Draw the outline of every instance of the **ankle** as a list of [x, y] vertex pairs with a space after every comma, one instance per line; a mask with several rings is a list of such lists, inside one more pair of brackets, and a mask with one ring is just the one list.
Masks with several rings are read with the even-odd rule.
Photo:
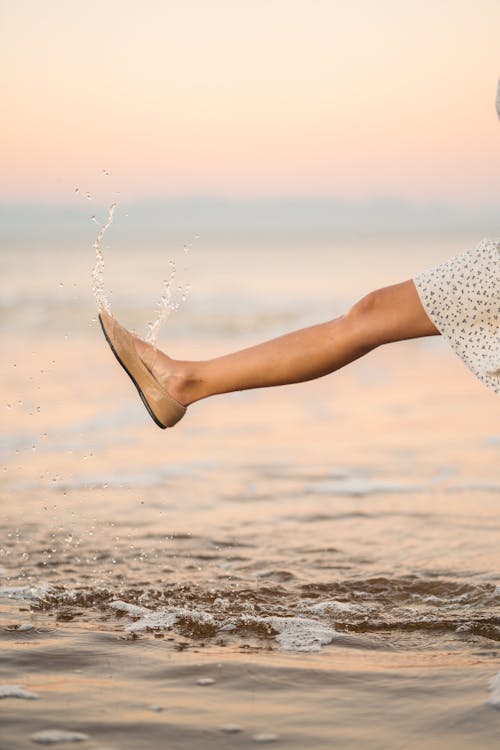
[[208, 394], [204, 392], [201, 374], [201, 363], [189, 361], [174, 360], [162, 351], [136, 337], [134, 343], [139, 356], [147, 368], [167, 392], [182, 405], [187, 406]]
[[196, 367], [191, 363], [186, 363], [176, 362], [171, 372], [164, 378], [162, 378], [162, 384], [171, 396], [184, 406], [188, 406], [194, 402], [204, 397], [201, 378], [198, 375]]

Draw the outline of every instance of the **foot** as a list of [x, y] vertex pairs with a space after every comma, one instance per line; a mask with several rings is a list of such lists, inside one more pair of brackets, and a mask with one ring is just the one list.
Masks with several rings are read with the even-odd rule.
[[133, 342], [138, 355], [146, 367], [170, 396], [186, 407], [195, 400], [190, 385], [192, 381], [188, 374], [188, 368], [187, 364], [173, 359], [154, 346], [133, 335]]
[[172, 396], [167, 390], [155, 377], [141, 358], [135, 346], [134, 339], [130, 332], [124, 328], [106, 311], [102, 310], [99, 314], [99, 320], [104, 336], [116, 359], [132, 381], [143, 403], [151, 417], [158, 426], [163, 429], [174, 426], [184, 415], [186, 410], [185, 406]]

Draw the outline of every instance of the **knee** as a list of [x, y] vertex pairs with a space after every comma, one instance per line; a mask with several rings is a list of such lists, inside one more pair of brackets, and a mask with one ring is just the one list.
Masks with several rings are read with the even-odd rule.
[[357, 339], [367, 352], [383, 343], [380, 334], [378, 321], [386, 305], [386, 300], [385, 289], [378, 289], [368, 293], [355, 303], [345, 315], [346, 322], [355, 334]]
[[366, 295], [353, 306], [346, 316], [357, 337], [368, 350], [372, 349], [382, 344], [413, 338], [439, 334], [438, 330], [430, 320], [421, 303], [413, 281], [408, 280], [404, 282], [376, 290]]
[[372, 317], [375, 312], [379, 309], [383, 301], [384, 289], [379, 289], [370, 292], [364, 296], [353, 305], [347, 313], [347, 317], [354, 322], [360, 322]]

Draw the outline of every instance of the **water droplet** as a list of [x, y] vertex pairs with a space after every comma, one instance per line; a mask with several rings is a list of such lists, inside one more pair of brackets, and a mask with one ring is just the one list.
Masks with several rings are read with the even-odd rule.
[[75, 193], [79, 193], [80, 191], [80, 190], [77, 186], [75, 189]]
[[85, 195], [86, 199], [88, 200], [92, 200], [92, 197], [90, 193], [88, 191]]

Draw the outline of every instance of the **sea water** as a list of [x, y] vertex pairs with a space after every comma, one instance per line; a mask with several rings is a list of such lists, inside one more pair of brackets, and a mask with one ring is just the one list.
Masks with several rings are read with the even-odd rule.
[[[89, 247], [70, 250], [7, 247], [2, 272], [10, 295], [3, 302], [3, 414], [0, 564], [0, 669], [2, 733], [11, 747], [31, 747], [35, 737], [85, 735], [95, 747], [133, 748], [246, 746], [265, 737], [290, 748], [379, 747], [442, 748], [497, 747], [499, 727], [497, 676], [500, 671], [499, 427], [497, 398], [478, 383], [439, 339], [404, 342], [383, 348], [329, 378], [292, 387], [230, 394], [193, 405], [174, 430], [158, 431], [102, 339], [88, 292]], [[386, 237], [364, 242], [343, 239], [309, 246], [201, 244], [190, 265], [191, 295], [165, 327], [157, 343], [179, 358], [208, 358], [338, 314], [369, 289], [406, 278], [456, 251], [456, 237], [431, 237], [418, 241]], [[114, 292], [113, 305], [134, 326], [147, 320], [166, 258], [164, 244], [121, 246], [116, 264], [114, 238], [106, 259]], [[38, 266], [41, 273], [26, 275], [26, 265]]]

